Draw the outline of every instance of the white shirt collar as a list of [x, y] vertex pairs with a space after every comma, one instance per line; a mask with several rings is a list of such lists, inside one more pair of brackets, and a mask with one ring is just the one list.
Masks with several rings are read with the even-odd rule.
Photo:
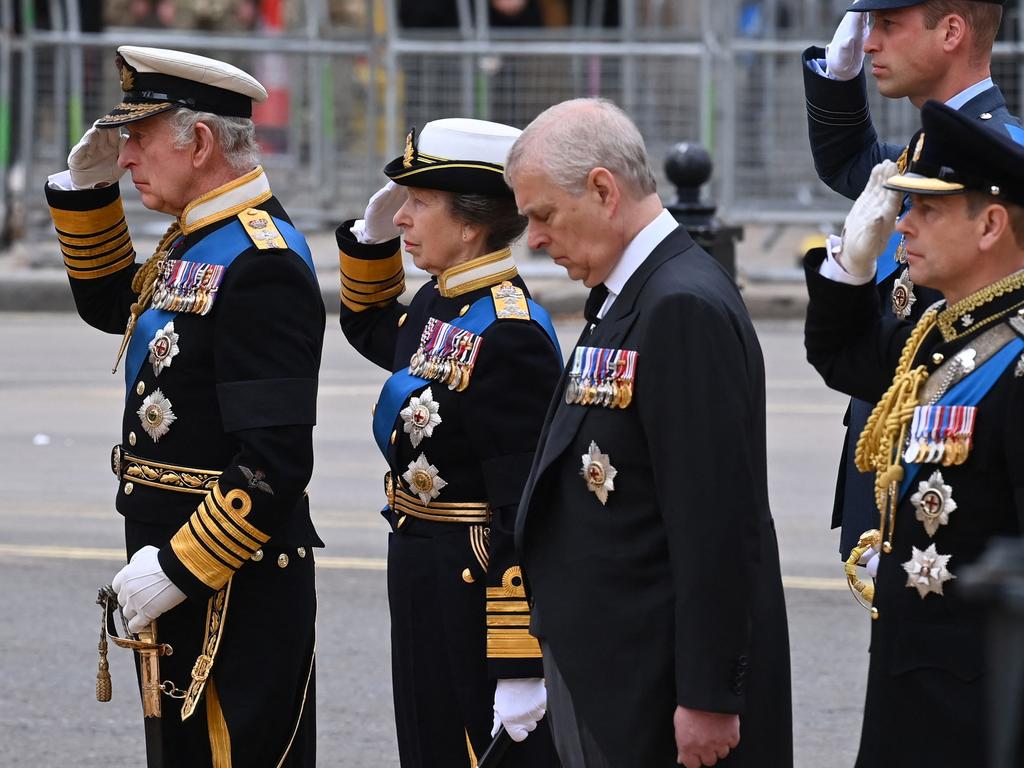
[[604, 282], [609, 292], [608, 296], [597, 316], [603, 318], [630, 278], [655, 248], [672, 232], [679, 226], [673, 216], [663, 208], [661, 213], [638, 233], [626, 247], [621, 258]]
[[979, 82], [972, 85], [950, 98], [945, 104], [953, 109], [959, 110], [968, 102], [976, 96], [994, 85], [992, 78], [988, 77]]

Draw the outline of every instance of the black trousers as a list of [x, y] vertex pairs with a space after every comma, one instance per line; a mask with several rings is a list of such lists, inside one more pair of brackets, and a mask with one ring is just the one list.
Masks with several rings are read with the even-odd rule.
[[577, 718], [571, 694], [562, 676], [549, 646], [542, 642], [543, 661], [548, 700], [547, 718], [550, 722], [556, 750], [564, 768], [612, 768], [601, 749], [585, 724]]
[[[495, 681], [489, 677], [486, 655], [485, 587], [481, 580], [470, 584], [462, 580], [462, 571], [474, 556], [465, 526], [409, 523], [390, 535], [388, 558], [388, 588], [391, 622], [393, 692], [400, 761], [403, 768], [470, 768], [473, 758], [480, 758], [491, 741]], [[544, 768], [558, 764], [545, 717], [525, 741], [511, 746], [501, 763], [502, 768]]]

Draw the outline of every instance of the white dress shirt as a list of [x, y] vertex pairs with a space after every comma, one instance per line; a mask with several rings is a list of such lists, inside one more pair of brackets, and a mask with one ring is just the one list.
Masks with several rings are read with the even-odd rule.
[[610, 292], [596, 316], [603, 319], [629, 279], [659, 244], [673, 231], [679, 226], [675, 219], [667, 210], [663, 209], [660, 214], [638, 233], [626, 247], [619, 261], [603, 283]]

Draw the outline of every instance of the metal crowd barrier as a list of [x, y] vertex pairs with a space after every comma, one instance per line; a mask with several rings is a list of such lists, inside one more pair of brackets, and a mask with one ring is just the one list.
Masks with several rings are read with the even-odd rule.
[[[528, 30], [491, 28], [487, 22], [487, 0], [458, 0], [460, 27], [441, 33], [401, 29], [398, 20], [398, 0], [366, 0], [364, 27], [335, 28], [327, 21], [326, 0], [296, 2], [298, 23], [280, 34], [231, 34], [176, 30], [110, 28], [101, 33], [82, 33], [76, 0], [49, 0], [52, 29], [37, 29], [29, 22], [20, 36], [13, 33], [12, 2], [0, 3], [0, 179], [18, 162], [26, 182], [12, 190], [0, 183], [0, 209], [20, 206], [27, 214], [29, 231], [49, 226], [38, 193], [47, 174], [64, 167], [67, 152], [93, 117], [115, 102], [118, 94], [111, 61], [115, 46], [125, 43], [181, 48], [230, 60], [269, 84], [273, 106], [257, 120], [267, 152], [264, 159], [278, 192], [306, 226], [328, 225], [356, 213], [380, 182], [383, 162], [400, 151], [407, 128], [441, 116], [474, 116], [523, 125], [552, 102], [580, 95], [605, 95], [623, 106], [640, 125], [658, 173], [665, 154], [677, 141], [700, 141], [711, 150], [715, 166], [710, 189], [723, 219], [731, 223], [826, 224], [841, 221], [849, 204], [816, 180], [808, 146], [799, 54], [807, 45], [826, 43], [845, 1], [775, 0], [742, 3], [672, 0], [619, 1], [619, 26]], [[917, 112], [908, 104], [872, 95], [872, 112], [879, 134], [898, 142], [913, 134]], [[1019, 110], [1024, 44], [1011, 42], [997, 44], [994, 70], [1013, 108]], [[759, 30], [745, 29], [743, 17], [753, 7], [771, 22]], [[1011, 11], [1007, 23], [1024, 38], [1021, 14]], [[571, 0], [574, 18], [585, 14], [585, 0]], [[35, 0], [17, 0], [28, 19]], [[124, 187], [127, 204], [138, 207], [130, 184]], [[787, 7], [786, 26], [775, 22]]]

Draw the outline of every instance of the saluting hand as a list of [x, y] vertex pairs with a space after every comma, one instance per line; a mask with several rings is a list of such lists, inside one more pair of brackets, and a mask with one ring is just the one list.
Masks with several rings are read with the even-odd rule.
[[116, 184], [126, 170], [118, 165], [118, 159], [123, 140], [119, 128], [100, 128], [95, 125], [84, 134], [82, 138], [72, 149], [68, 157], [68, 168], [75, 189], [88, 189]]
[[677, 706], [673, 719], [677, 749], [677, 763], [689, 768], [701, 768], [701, 766], [713, 766], [739, 744], [740, 736], [740, 722], [739, 715], [710, 712]]
[[359, 242], [369, 244], [385, 242], [399, 236], [401, 231], [394, 223], [393, 219], [406, 200], [407, 192], [405, 187], [390, 181], [376, 192], [368, 202], [363, 219], [357, 220], [351, 227], [352, 232]]
[[883, 250], [894, 229], [903, 196], [895, 191], [886, 189], [884, 185], [888, 178], [897, 174], [897, 165], [888, 159], [874, 167], [866, 187], [855, 202], [846, 219], [843, 230], [840, 254], [833, 254], [848, 273], [860, 279], [874, 276], [877, 257]]
[[869, 14], [865, 12], [847, 12], [838, 26], [832, 40], [826, 47], [825, 57], [827, 66], [827, 73], [833, 80], [848, 81], [857, 76], [863, 67], [864, 53], [864, 45], [869, 33]]

